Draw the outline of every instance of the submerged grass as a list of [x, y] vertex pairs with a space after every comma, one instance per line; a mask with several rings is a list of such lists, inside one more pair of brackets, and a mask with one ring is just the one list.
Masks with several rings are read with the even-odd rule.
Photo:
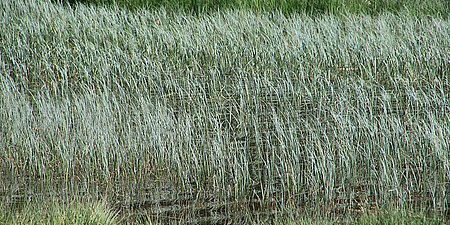
[[[127, 224], [131, 223], [126, 216], [120, 215], [109, 208], [106, 203], [81, 203], [73, 202], [69, 204], [64, 204], [60, 202], [42, 202], [40, 203], [31, 203], [20, 209], [13, 209], [9, 208], [4, 205], [0, 206], [0, 224], [7, 224], [12, 225], [16, 224], [27, 225], [27, 224], [40, 225], [48, 224], [61, 225], [81, 224], [86, 225], [106, 225]], [[305, 225], [320, 225], [343, 224], [366, 225], [378, 224], [401, 225], [405, 224], [414, 225], [438, 225], [445, 224], [445, 221], [440, 218], [424, 215], [426, 214], [410, 211], [403, 211], [394, 210], [390, 211], [384, 211], [352, 217], [320, 218], [298, 218], [294, 219], [280, 218], [257, 218], [241, 221], [246, 224]], [[168, 224], [149, 220], [141, 220], [138, 224]], [[172, 224], [179, 224], [183, 221], [179, 221]]]
[[[159, 208], [155, 216], [167, 216], [173, 205], [188, 202], [201, 205], [197, 211], [206, 210], [210, 215], [223, 214], [223, 207], [231, 202], [233, 211], [247, 212], [265, 209], [285, 212], [301, 208], [325, 214], [354, 212], [363, 209], [390, 206], [400, 209], [426, 208], [445, 216], [449, 205], [450, 176], [449, 145], [450, 135], [449, 96], [450, 90], [449, 61], [449, 20], [444, 18], [386, 14], [375, 17], [359, 15], [310, 17], [305, 15], [285, 16], [279, 13], [256, 14], [242, 11], [226, 11], [207, 15], [171, 14], [163, 10], [134, 12], [80, 5], [74, 10], [44, 1], [1, 1], [0, 9], [0, 176], [3, 193], [16, 194], [15, 182], [35, 180], [114, 186], [112, 194], [130, 208], [147, 207]], [[194, 211], [188, 207], [178, 211]], [[191, 196], [186, 201], [181, 194]], [[169, 189], [178, 194], [168, 194]]]
[[318, 218], [314, 219], [308, 218], [298, 219], [294, 220], [278, 219], [267, 221], [262, 221], [260, 220], [254, 221], [250, 224], [268, 224], [291, 225], [320, 225], [343, 224], [366, 225], [380, 224], [393, 225], [407, 225], [405, 224], [414, 225], [440, 225], [445, 224], [445, 221], [441, 219], [421, 213], [409, 211], [403, 211], [394, 210], [390, 211], [383, 211], [371, 214], [366, 214], [359, 216], [355, 217], [327, 219], [322, 218]]

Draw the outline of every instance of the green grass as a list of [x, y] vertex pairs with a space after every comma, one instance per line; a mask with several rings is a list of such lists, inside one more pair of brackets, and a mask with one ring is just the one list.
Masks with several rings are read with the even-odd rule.
[[[414, 0], [384, 0], [380, 1], [368, 0], [276, 0], [162, 0], [71, 0], [62, 2], [70, 2], [75, 6], [77, 2], [85, 4], [106, 5], [116, 5], [134, 10], [143, 8], [148, 9], [153, 9], [163, 7], [167, 10], [183, 11], [195, 13], [210, 12], [226, 9], [232, 9], [249, 10], [257, 12], [270, 11], [276, 10], [288, 14], [296, 13], [319, 14], [361, 13], [375, 15], [388, 12], [397, 13], [406, 11], [412, 14], [419, 15], [438, 15], [447, 17], [450, 9], [449, 3], [444, 0], [430, 0], [426, 1]], [[53, 0], [60, 3], [62, 0]]]
[[74, 202], [63, 206], [60, 202], [43, 202], [39, 203], [33, 202], [35, 203], [28, 204], [19, 209], [9, 208], [4, 202], [0, 207], [0, 224], [5, 224], [12, 225], [16, 224], [25, 225], [51, 224], [58, 225], [80, 224], [87, 225], [106, 225], [119, 224], [119, 220], [116, 213], [115, 213], [107, 207], [105, 203], [83, 204]]
[[[449, 147], [450, 124], [449, 27], [449, 20], [441, 17], [422, 17], [405, 14], [384, 13], [378, 16], [356, 15], [314, 17], [304, 14], [288, 16], [278, 12], [255, 13], [250, 11], [230, 10], [195, 16], [188, 13], [170, 13], [162, 9], [136, 12], [81, 5], [73, 9], [43, 1], [7, 1], [0, 2], [0, 168], [1, 192], [10, 195], [46, 191], [58, 182], [66, 184], [69, 194], [78, 184], [82, 193], [101, 188], [112, 199], [129, 206], [140, 200], [154, 206], [163, 197], [177, 203], [184, 196], [190, 196], [190, 201], [211, 211], [230, 204], [236, 212], [249, 212], [261, 209], [285, 211], [301, 208], [324, 213], [339, 210], [344, 213], [379, 206], [392, 206], [399, 209], [426, 208], [438, 214], [448, 211], [450, 170]], [[47, 183], [37, 191], [28, 183], [37, 181]], [[179, 210], [192, 211], [188, 206]], [[173, 206], [158, 206], [168, 210]]]

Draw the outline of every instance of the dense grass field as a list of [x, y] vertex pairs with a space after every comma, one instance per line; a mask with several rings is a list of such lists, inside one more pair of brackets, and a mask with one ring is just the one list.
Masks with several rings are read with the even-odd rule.
[[[7, 1], [0, 2], [0, 184], [0, 196], [6, 208], [23, 208], [50, 197], [66, 203], [87, 198], [94, 202], [103, 198], [114, 211], [131, 222], [144, 218], [165, 223], [179, 221], [196, 223], [245, 222], [250, 214], [253, 219], [318, 217], [326, 219], [370, 214], [389, 209], [431, 215], [439, 224], [449, 217], [450, 171], [450, 51], [450, 23], [447, 17], [436, 14], [427, 17], [405, 12], [383, 12], [378, 15], [356, 14], [325, 14], [313, 16], [306, 13], [286, 14], [280, 11], [255, 12], [246, 10], [226, 9], [212, 13], [196, 14], [160, 9], [130, 11], [115, 7], [102, 7], [80, 4], [70, 7], [48, 1]], [[11, 221], [11, 213], [0, 214], [0, 220]]]
[[169, 10], [193, 13], [207, 13], [227, 9], [249, 10], [255, 12], [280, 11], [286, 14], [298, 13], [314, 15], [323, 14], [360, 13], [373, 15], [377, 15], [385, 12], [398, 13], [409, 13], [415, 15], [436, 15], [448, 17], [450, 9], [450, 3], [445, 0], [363, 0], [299, 0], [53, 0], [53, 2], [60, 3], [67, 3], [75, 7], [77, 3], [105, 6], [115, 5], [121, 7], [132, 10], [149, 9], [153, 9], [163, 7]]

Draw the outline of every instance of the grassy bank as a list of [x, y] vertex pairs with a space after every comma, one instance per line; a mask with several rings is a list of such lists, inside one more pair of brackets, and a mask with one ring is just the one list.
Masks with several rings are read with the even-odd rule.
[[[19, 184], [34, 181], [100, 187], [109, 186], [113, 199], [133, 207], [159, 207], [164, 209], [153, 213], [163, 216], [177, 204], [196, 204], [199, 216], [206, 208], [210, 214], [219, 214], [227, 207], [236, 212], [267, 210], [285, 211], [302, 208], [327, 214], [390, 206], [400, 209], [426, 208], [442, 214], [448, 211], [450, 170], [449, 155], [450, 128], [449, 105], [449, 20], [438, 17], [425, 18], [408, 15], [385, 14], [375, 17], [360, 15], [310, 17], [306, 15], [285, 16], [279, 13], [255, 13], [244, 11], [227, 11], [198, 16], [161, 10], [137, 12], [82, 6], [72, 9], [52, 4], [48, 1], [1, 1], [0, 6], [0, 137], [0, 176], [2, 193], [17, 194]], [[192, 213], [192, 206], [181, 209]], [[90, 188], [79, 188], [85, 194]]]
[[116, 5], [134, 10], [139, 9], [155, 9], [163, 7], [167, 10], [181, 11], [195, 13], [213, 12], [218, 10], [231, 9], [248, 10], [256, 12], [271, 11], [280, 11], [286, 14], [298, 13], [307, 14], [324, 14], [359, 13], [365, 14], [376, 15], [389, 12], [394, 13], [407, 12], [414, 15], [431, 15], [436, 16], [438, 15], [447, 17], [450, 9], [450, 4], [444, 0], [430, 0], [426, 1], [414, 0], [385, 0], [381, 1], [369, 0], [272, 0], [166, 0], [162, 1], [158, 0], [54, 0], [54, 2], [67, 2], [73, 5], [77, 3], [100, 5], [105, 6]]

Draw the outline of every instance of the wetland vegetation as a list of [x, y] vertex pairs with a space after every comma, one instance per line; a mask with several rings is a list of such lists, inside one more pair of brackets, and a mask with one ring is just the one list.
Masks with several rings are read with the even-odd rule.
[[132, 10], [150, 9], [164, 8], [171, 11], [180, 12], [179, 11], [197, 14], [202, 13], [207, 13], [230, 9], [238, 10], [251, 11], [259, 13], [270, 11], [279, 11], [287, 15], [297, 13], [313, 15], [328, 14], [355, 13], [360, 13], [372, 15], [377, 15], [388, 12], [393, 13], [406, 12], [413, 15], [423, 15], [443, 16], [448, 17], [450, 4], [444, 0], [429, 0], [425, 1], [419, 0], [311, 0], [215, 0], [53, 0], [53, 2], [65, 3], [74, 6], [78, 3], [89, 4], [100, 6], [109, 6], [113, 5]]
[[396, 223], [441, 224], [450, 218], [450, 80], [449, 71], [450, 21], [439, 13], [424, 16], [419, 13], [382, 11], [376, 15], [361, 13], [328, 13], [313, 15], [301, 11], [288, 14], [279, 10], [256, 11], [231, 8], [200, 14], [159, 8], [128, 10], [119, 7], [78, 4], [73, 7], [44, 0], [6, 1], [0, 2], [0, 203], [0, 223], [13, 223], [28, 218], [51, 223], [172, 223], [314, 223]]

